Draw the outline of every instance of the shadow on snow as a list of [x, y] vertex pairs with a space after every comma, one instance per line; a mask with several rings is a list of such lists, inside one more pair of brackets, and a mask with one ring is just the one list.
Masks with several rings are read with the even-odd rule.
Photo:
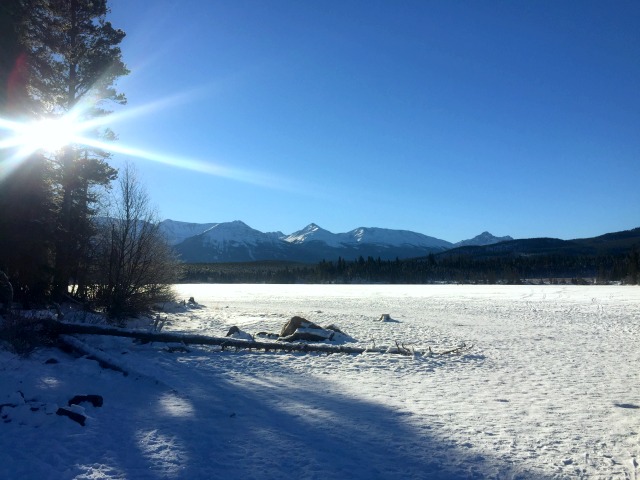
[[315, 479], [374, 478], [447, 479], [513, 478], [544, 479], [543, 475], [495, 458], [482, 455], [465, 445], [457, 445], [440, 437], [437, 427], [420, 427], [412, 422], [412, 415], [380, 404], [355, 398], [336, 391], [334, 384], [298, 373], [292, 368], [278, 364], [274, 375], [267, 378], [246, 374], [246, 367], [233, 368], [241, 362], [219, 362], [219, 355], [235, 355], [223, 354], [173, 356], [164, 364], [174, 389], [160, 393], [153, 406], [131, 422], [131, 438], [148, 463], [150, 478], [241, 478], [245, 479], [296, 478]]

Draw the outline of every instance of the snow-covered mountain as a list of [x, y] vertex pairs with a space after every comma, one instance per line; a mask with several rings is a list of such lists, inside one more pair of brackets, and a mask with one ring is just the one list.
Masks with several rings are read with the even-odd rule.
[[202, 224], [194, 223], [190, 223], [166, 219], [168, 220], [161, 221], [159, 226], [161, 231], [165, 236], [170, 245], [176, 245], [189, 238], [200, 234], [218, 224], [212, 223], [206, 223]]
[[[451, 249], [455, 246], [450, 242], [411, 231], [362, 227], [343, 233], [333, 233], [313, 223], [300, 230], [288, 235], [278, 232], [263, 233], [240, 221], [198, 224], [166, 220], [159, 225], [170, 243], [184, 261], [192, 263], [203, 262], [237, 262], [267, 260], [281, 260], [303, 262], [317, 262], [321, 260], [335, 260], [340, 257], [347, 260], [371, 257], [384, 259], [407, 258], [418, 257]], [[469, 241], [486, 242], [473, 245], [484, 245], [510, 239], [510, 237], [494, 237], [486, 232]]]
[[452, 248], [452, 243], [411, 231], [377, 228], [361, 227], [348, 232], [335, 234], [312, 223], [303, 229], [286, 236], [282, 240], [295, 244], [303, 244], [315, 241], [323, 242], [330, 246], [337, 247], [370, 244], [401, 247], [409, 245], [419, 247], [442, 249]]
[[506, 241], [510, 241], [514, 239], [509, 236], [497, 237], [493, 235], [487, 231], [486, 231], [471, 239], [466, 240], [455, 243], [453, 247], [472, 246], [483, 246], [490, 245]]
[[265, 260], [287, 260], [286, 243], [281, 240], [282, 233], [264, 233], [252, 228], [240, 221], [229, 222], [213, 224], [203, 232], [187, 238], [173, 246], [185, 262], [235, 262]]
[[332, 247], [340, 247], [342, 242], [340, 236], [333, 233], [320, 227], [314, 223], [311, 223], [303, 229], [295, 232], [281, 239], [289, 243], [298, 245], [316, 241], [319, 242], [323, 242]]
[[205, 244], [214, 245], [236, 244], [253, 245], [257, 245], [261, 243], [273, 243], [279, 240], [268, 234], [259, 231], [250, 227], [242, 221], [237, 220], [232, 222], [214, 224], [200, 235]]
[[287, 242], [300, 245], [312, 242], [323, 242], [329, 246], [334, 247], [354, 246], [368, 244], [392, 247], [401, 247], [405, 246], [422, 247], [432, 249], [451, 249], [452, 243], [411, 231], [361, 227], [348, 232], [335, 234], [312, 223], [303, 229], [283, 238]]
[[344, 234], [349, 239], [350, 243], [363, 244], [373, 244], [395, 246], [397, 247], [409, 245], [433, 249], [448, 249], [453, 245], [449, 242], [415, 232], [403, 230], [396, 230], [380, 228], [374, 228], [361, 227]]

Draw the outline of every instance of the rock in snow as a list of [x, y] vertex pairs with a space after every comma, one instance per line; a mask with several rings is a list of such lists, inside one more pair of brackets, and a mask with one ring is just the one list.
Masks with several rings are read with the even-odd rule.
[[279, 339], [283, 341], [294, 341], [298, 340], [309, 341], [327, 341], [327, 340], [340, 342], [353, 341], [353, 339], [342, 332], [339, 328], [334, 325], [330, 325], [324, 328], [310, 321], [298, 316], [293, 316], [282, 328]]

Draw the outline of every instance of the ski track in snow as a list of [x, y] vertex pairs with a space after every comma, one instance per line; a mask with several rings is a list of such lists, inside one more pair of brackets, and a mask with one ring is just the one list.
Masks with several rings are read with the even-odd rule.
[[[164, 330], [223, 336], [232, 324], [250, 333], [279, 331], [284, 322], [296, 314], [322, 325], [335, 324], [364, 346], [394, 346], [397, 341], [421, 351], [442, 351], [465, 342], [475, 346], [461, 355], [409, 357], [374, 354], [352, 355], [222, 352], [209, 347], [189, 346], [189, 352], [168, 353], [163, 344], [134, 345], [129, 339], [85, 336], [81, 339], [131, 369], [129, 376], [100, 368], [95, 360], [73, 358], [55, 350], [39, 350], [27, 361], [0, 350], [0, 405], [4, 404], [0, 430], [0, 479], [120, 479], [297, 478], [320, 479], [363, 478], [528, 478], [547, 479], [582, 478], [637, 478], [640, 449], [640, 396], [639, 377], [640, 289], [636, 287], [592, 286], [524, 286], [178, 285], [179, 298], [195, 297], [201, 307], [168, 313]], [[50, 413], [80, 392], [104, 395], [104, 407], [81, 406], [88, 418], [86, 427]], [[394, 321], [379, 322], [380, 314], [389, 314]], [[51, 356], [59, 360], [58, 364], [44, 365]]]

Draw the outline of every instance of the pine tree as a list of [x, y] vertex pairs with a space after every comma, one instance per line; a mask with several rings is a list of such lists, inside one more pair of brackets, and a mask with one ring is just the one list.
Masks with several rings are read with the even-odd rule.
[[[116, 79], [129, 73], [121, 58], [120, 44], [125, 35], [123, 31], [115, 29], [106, 19], [108, 11], [106, 0], [33, 0], [29, 17], [23, 29], [23, 38], [29, 54], [29, 95], [38, 102], [43, 117], [58, 117], [74, 112], [81, 121], [110, 114], [104, 104], [126, 104], [125, 96], [117, 92], [114, 86]], [[94, 233], [91, 220], [92, 207], [96, 200], [95, 187], [109, 185], [116, 177], [116, 171], [107, 164], [109, 154], [104, 150], [77, 145], [68, 145], [51, 157], [57, 188], [59, 206], [55, 245], [54, 294], [65, 295], [71, 276], [79, 276], [88, 240]], [[115, 138], [113, 133], [108, 129], [95, 133], [109, 139]]]
[[[41, 298], [47, 294], [52, 272], [52, 239], [54, 220], [54, 207], [53, 188], [51, 180], [52, 174], [48, 160], [37, 152], [20, 162], [13, 160], [17, 149], [1, 149], [0, 154], [0, 233], [0, 268], [5, 270], [14, 286], [14, 293], [17, 300], [26, 301], [30, 298]], [[0, 5], [0, 100], [0, 118], [11, 121], [26, 122], [36, 119], [38, 103], [29, 95], [28, 86], [29, 73], [28, 64], [28, 52], [24, 40], [24, 27], [28, 23], [31, 9], [35, 4], [35, 0], [4, 0]]]

